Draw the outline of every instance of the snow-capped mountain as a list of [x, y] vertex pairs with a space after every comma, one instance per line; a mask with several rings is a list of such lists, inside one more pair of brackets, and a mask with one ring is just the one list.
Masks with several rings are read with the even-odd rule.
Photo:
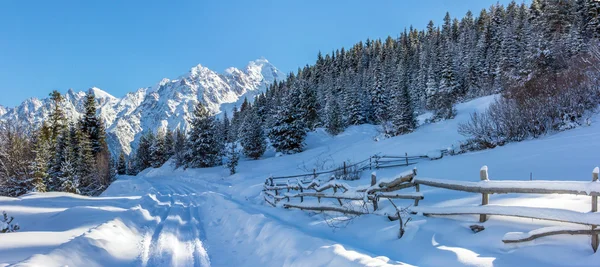
[[[268, 85], [286, 76], [265, 59], [258, 59], [249, 63], [244, 69], [230, 68], [226, 69], [224, 73], [218, 73], [200, 65], [191, 68], [189, 72], [173, 80], [165, 78], [152, 87], [141, 88], [134, 92], [130, 92], [121, 98], [117, 98], [98, 88], [91, 88], [97, 100], [98, 115], [104, 120], [107, 130], [108, 144], [114, 154], [122, 150], [129, 155], [138, 139], [144, 131], [180, 127], [187, 129], [189, 120], [197, 101], [202, 101], [213, 114], [217, 114], [223, 111], [229, 111], [246, 96], [250, 100], [257, 94], [265, 90]], [[49, 98], [43, 99], [31, 98], [14, 108], [6, 108], [0, 105], [0, 120], [7, 119], [16, 119], [30, 125], [38, 125], [48, 117], [51, 109], [51, 102]], [[83, 112], [83, 103], [86, 92], [76, 92], [70, 89], [64, 97], [63, 107], [68, 117], [73, 120], [78, 119]]]

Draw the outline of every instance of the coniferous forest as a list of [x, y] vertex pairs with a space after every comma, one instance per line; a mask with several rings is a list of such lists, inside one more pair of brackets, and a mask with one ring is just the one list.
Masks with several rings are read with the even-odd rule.
[[53, 91], [50, 95], [53, 108], [50, 114], [39, 129], [31, 130], [18, 122], [10, 121], [3, 121], [0, 125], [0, 180], [1, 195], [16, 196], [31, 192], [59, 191], [89, 195], [96, 195], [100, 193], [112, 182], [114, 174], [111, 157], [106, 142], [105, 130], [103, 122], [96, 114], [96, 100], [91, 91], [86, 95], [84, 106], [85, 110], [84, 116], [78, 120], [74, 121], [67, 118], [60, 104], [64, 97], [57, 91]]
[[[455, 117], [455, 104], [486, 95], [501, 94], [486, 113], [472, 114], [471, 121], [461, 126], [458, 131], [470, 138], [463, 148], [467, 150], [484, 149], [582, 125], [585, 113], [594, 110], [600, 102], [598, 78], [600, 26], [600, 2], [593, 0], [532, 0], [530, 4], [512, 2], [505, 6], [497, 4], [476, 13], [469, 11], [459, 19], [448, 14], [437, 24], [431, 20], [425, 29], [408, 28], [395, 37], [361, 41], [349, 48], [342, 48], [325, 54], [319, 53], [314, 64], [302, 67], [282, 81], [277, 81], [252, 101], [247, 100], [229, 116], [214, 117], [201, 103], [197, 104], [188, 130], [178, 129], [157, 132], [147, 128], [135, 152], [127, 156], [121, 153], [114, 165], [118, 174], [135, 174], [149, 167], [159, 167], [169, 161], [176, 167], [193, 168], [225, 165], [234, 173], [240, 155], [257, 160], [270, 147], [283, 154], [303, 152], [306, 133], [322, 127], [334, 136], [352, 125], [377, 124], [384, 136], [391, 137], [412, 132], [418, 127], [417, 116], [428, 112], [432, 114], [427, 121], [431, 123]], [[107, 150], [102, 122], [96, 118], [92, 95], [86, 108], [86, 116], [77, 122], [68, 122], [59, 108], [55, 109], [43, 126], [30, 135], [35, 138], [17, 138], [21, 131], [14, 125], [3, 125], [0, 141], [4, 150], [0, 157], [9, 158], [0, 171], [0, 180], [16, 189], [2, 194], [17, 195], [30, 191], [55, 190], [93, 194], [102, 190], [112, 179], [111, 160]], [[54, 92], [51, 98], [60, 102], [60, 94]]]
[[[315, 62], [289, 74], [286, 80], [274, 83], [252, 102], [246, 100], [229, 118], [226, 113], [223, 120], [209, 118], [200, 102], [187, 140], [182, 132], [172, 133], [146, 134], [129, 165], [134, 173], [147, 167], [159, 165], [167, 161], [168, 156], [155, 163], [147, 158], [153, 148], [167, 142], [180, 145], [165, 155], [174, 155], [175, 167], [208, 167], [222, 164], [219, 156], [224, 156], [226, 165], [234, 172], [235, 166], [228, 159], [238, 162], [238, 143], [243, 155], [255, 160], [265, 152], [267, 140], [276, 151], [284, 154], [301, 152], [306, 133], [322, 126], [333, 136], [352, 125], [369, 124], [379, 125], [383, 134], [390, 137], [412, 132], [418, 126], [416, 116], [428, 112], [433, 113], [428, 122], [450, 119], [455, 115], [454, 104], [482, 96], [502, 94], [486, 114], [472, 114], [472, 121], [460, 126], [460, 132], [470, 138], [463, 148], [468, 150], [488, 148], [541, 135], [550, 131], [567, 129], [580, 124], [584, 113], [595, 109], [600, 101], [598, 89], [597, 67], [600, 62], [597, 43], [600, 36], [600, 2], [591, 0], [534, 0], [529, 5], [512, 2], [506, 6], [496, 4], [475, 14], [469, 10], [462, 18], [453, 18], [448, 12], [439, 26], [431, 20], [425, 29], [406, 28], [397, 38], [389, 37], [384, 40], [367, 40], [356, 44], [349, 49], [343, 48], [324, 55], [319, 53]], [[176, 154], [183, 147], [187, 152]]]

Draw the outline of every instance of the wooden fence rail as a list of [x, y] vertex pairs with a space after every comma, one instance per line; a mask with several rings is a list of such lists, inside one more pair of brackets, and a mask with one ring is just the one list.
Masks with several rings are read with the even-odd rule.
[[[389, 181], [382, 181], [378, 183], [375, 173], [372, 174], [370, 186], [354, 188], [333, 178], [323, 184], [315, 180], [307, 184], [305, 184], [298, 180], [282, 184], [275, 184], [271, 185], [271, 180], [267, 181], [264, 186], [264, 197], [266, 202], [270, 205], [276, 207], [279, 201], [287, 200], [288, 203], [282, 204], [284, 208], [296, 208], [304, 210], [325, 211], [335, 211], [355, 215], [368, 213], [368, 210], [355, 211], [349, 212], [348, 208], [344, 207], [343, 201], [364, 201], [365, 206], [369, 201], [373, 206], [373, 211], [378, 210], [378, 203], [381, 198], [394, 199], [405, 199], [414, 200], [415, 206], [424, 198], [416, 186], [413, 180], [416, 175], [416, 168], [409, 173], [403, 174], [396, 178]], [[293, 198], [299, 198], [302, 204], [306, 197], [317, 198], [318, 202], [321, 203], [321, 198], [336, 199], [340, 207], [306, 205], [289, 203]], [[411, 193], [401, 193], [396, 191], [411, 187], [417, 188], [417, 192]], [[326, 193], [327, 190], [332, 190], [333, 192]]]
[[[368, 170], [404, 166], [414, 165], [420, 160], [430, 159], [431, 160], [440, 158], [431, 158], [426, 155], [419, 155], [409, 156], [406, 152], [404, 156], [382, 155], [376, 155], [372, 156], [367, 159], [351, 164], [344, 162], [340, 167], [325, 171], [317, 171], [315, 168], [311, 173], [283, 176], [272, 176], [267, 179], [266, 183], [274, 184], [274, 180], [308, 177], [316, 178], [321, 175], [326, 174], [333, 174], [337, 172], [347, 173], [349, 169], [354, 168], [361, 170], [370, 169]], [[443, 156], [443, 149], [442, 154]]]
[[[600, 194], [600, 184], [598, 180], [599, 168], [597, 167], [592, 171], [592, 182], [564, 181], [489, 181], [487, 166], [483, 166], [480, 170], [480, 182], [470, 182], [420, 178], [415, 178], [413, 182], [418, 185], [422, 185], [453, 190], [482, 194], [482, 202], [480, 206], [445, 207], [441, 208], [431, 207], [422, 207], [414, 208], [413, 212], [419, 212], [425, 215], [457, 215], [480, 214], [480, 222], [486, 222], [489, 215], [497, 215], [537, 219], [586, 225], [591, 226], [591, 230], [557, 230], [532, 235], [522, 239], [510, 240], [505, 240], [505, 243], [523, 242], [546, 236], [560, 234], [590, 234], [592, 239], [591, 246], [595, 253], [598, 249], [599, 241], [597, 227], [600, 223], [600, 213], [597, 213], [597, 199]], [[508, 193], [533, 194], [560, 194], [583, 195], [591, 196], [591, 213], [583, 213], [569, 210], [545, 208], [505, 206], [489, 206], [489, 194], [506, 194]]]

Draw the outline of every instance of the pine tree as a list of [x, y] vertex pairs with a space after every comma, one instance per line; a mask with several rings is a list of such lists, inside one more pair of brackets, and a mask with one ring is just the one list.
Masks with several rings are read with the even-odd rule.
[[175, 138], [175, 134], [171, 129], [167, 129], [166, 133], [165, 134], [164, 145], [165, 149], [164, 162], [168, 161], [173, 156], [175, 152], [174, 150]]
[[165, 134], [163, 131], [159, 131], [153, 140], [153, 141], [150, 147], [150, 165], [154, 168], [158, 168], [162, 166], [166, 160], [165, 155], [166, 157], [165, 138]]
[[46, 192], [47, 190], [46, 186], [47, 180], [49, 176], [48, 171], [49, 162], [51, 157], [50, 144], [49, 136], [44, 134], [45, 129], [48, 127], [44, 124], [41, 129], [37, 134], [36, 141], [34, 146], [35, 154], [35, 158], [31, 165], [32, 165], [33, 174], [32, 185], [32, 191], [37, 192]]
[[226, 154], [227, 158], [226, 166], [230, 171], [230, 175], [232, 175], [236, 173], [236, 169], [239, 161], [239, 153], [237, 149], [237, 145], [235, 143], [231, 143], [227, 146], [227, 150]]
[[117, 172], [119, 175], [123, 175], [127, 174], [127, 165], [125, 155], [121, 150], [118, 160], [117, 167]]
[[61, 176], [59, 177], [60, 183], [59, 191], [66, 192], [77, 194], [81, 193], [78, 188], [79, 186], [79, 178], [75, 169], [69, 158], [67, 158], [62, 164], [61, 169]]
[[85, 111], [80, 123], [82, 132], [88, 135], [93, 149], [94, 156], [96, 156], [104, 147], [106, 145], [105, 140], [105, 128], [103, 122], [97, 117], [96, 112], [96, 102], [93, 90], [91, 88], [86, 95], [84, 106]]
[[416, 128], [417, 124], [409, 94], [407, 85], [402, 88], [402, 92], [394, 97], [394, 109], [391, 121], [392, 129], [387, 133], [393, 136], [400, 135], [412, 132]]
[[63, 176], [62, 172], [62, 168], [63, 164], [67, 159], [70, 155], [69, 154], [71, 153], [69, 145], [70, 141], [69, 139], [70, 135], [70, 132], [68, 128], [64, 128], [60, 134], [57, 137], [54, 147], [54, 155], [51, 159], [50, 166], [51, 166], [50, 177], [47, 181], [48, 183], [46, 186], [49, 191], [60, 190], [61, 182], [59, 178]]
[[185, 165], [186, 157], [185, 159], [186, 151], [186, 139], [185, 134], [179, 129], [181, 128], [177, 128], [174, 133], [175, 138], [174, 141], [173, 149], [174, 153], [174, 165], [176, 169]]
[[50, 95], [50, 98], [52, 102], [52, 110], [49, 117], [49, 121], [50, 121], [49, 125], [51, 134], [50, 138], [54, 144], [58, 138], [60, 134], [61, 135], [67, 126], [65, 114], [62, 108], [62, 103], [64, 99], [62, 95], [58, 91], [54, 90]]
[[151, 167], [151, 146], [154, 140], [154, 136], [152, 132], [148, 132], [141, 136], [139, 142], [136, 154], [135, 166], [136, 172], [140, 172], [147, 168]]
[[266, 149], [266, 138], [257, 114], [255, 110], [250, 110], [246, 116], [245, 120], [240, 129], [241, 134], [240, 143], [243, 148], [243, 152], [246, 157], [253, 159], [257, 159], [261, 157], [264, 153]]
[[220, 134], [223, 138], [225, 143], [230, 142], [232, 142], [230, 135], [230, 120], [226, 111], [224, 111], [223, 116], [223, 118], [221, 126], [221, 130]]
[[285, 104], [278, 107], [279, 109], [277, 114], [274, 119], [274, 125], [269, 133], [269, 137], [273, 146], [277, 152], [281, 152], [287, 154], [302, 152], [304, 147], [304, 141], [306, 134], [306, 129], [301, 118], [301, 113], [298, 108], [298, 95], [293, 90], [288, 93], [284, 102]]
[[337, 97], [330, 95], [325, 108], [327, 116], [326, 123], [326, 129], [330, 134], [335, 135], [339, 134], [344, 130], [344, 126], [342, 120], [340, 108]]
[[86, 194], [93, 194], [100, 186], [99, 175], [95, 157], [93, 153], [93, 147], [92, 142], [86, 134], [78, 130], [74, 137], [77, 138], [78, 150], [72, 150], [73, 155], [77, 155], [72, 160], [73, 167], [74, 167], [79, 179], [79, 188], [81, 193]]
[[214, 118], [210, 115], [208, 111], [201, 102], [198, 102], [194, 112], [194, 115], [190, 125], [191, 129], [188, 136], [187, 141], [186, 167], [199, 168], [217, 166], [220, 162], [220, 152], [221, 150], [218, 138], [218, 130]]

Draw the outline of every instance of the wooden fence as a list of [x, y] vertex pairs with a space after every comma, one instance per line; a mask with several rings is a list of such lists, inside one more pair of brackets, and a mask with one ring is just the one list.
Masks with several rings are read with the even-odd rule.
[[[414, 200], [414, 205], [418, 206], [419, 201], [423, 199], [423, 195], [419, 191], [419, 187], [412, 181], [416, 175], [416, 168], [410, 172], [403, 174], [396, 178], [389, 180], [377, 182], [377, 178], [375, 172], [371, 176], [371, 182], [369, 186], [353, 187], [337, 180], [333, 177], [328, 181], [321, 183], [316, 180], [306, 183], [298, 179], [284, 183], [276, 183], [274, 179], [269, 178], [265, 183], [264, 190], [264, 198], [266, 202], [274, 207], [281, 201], [287, 200], [282, 206], [285, 208], [295, 208], [303, 210], [324, 211], [332, 211], [355, 215], [367, 214], [379, 209], [379, 200], [383, 198], [392, 199], [409, 199]], [[362, 201], [361, 210], [344, 207], [344, 201]], [[336, 199], [340, 206], [325, 205], [321, 205], [321, 199]], [[305, 205], [304, 202], [306, 197], [317, 198], [318, 205], [313, 204]], [[401, 193], [396, 191], [412, 187], [416, 188], [416, 192]], [[372, 206], [372, 209], [368, 208], [369, 202]], [[292, 204], [292, 199], [297, 199], [300, 201], [294, 201]]]
[[[421, 207], [413, 208], [412, 211], [421, 213], [426, 216], [433, 215], [462, 215], [475, 214], [480, 216], [480, 222], [486, 222], [489, 215], [497, 215], [536, 219], [570, 223], [590, 226], [591, 230], [556, 228], [537, 231], [533, 234], [515, 237], [504, 238], [503, 243], [516, 243], [530, 241], [540, 237], [560, 234], [581, 235], [591, 235], [591, 245], [594, 252], [598, 250], [600, 229], [596, 229], [600, 222], [600, 213], [598, 213], [598, 197], [600, 193], [600, 184], [598, 180], [599, 168], [595, 168], [592, 173], [592, 182], [564, 181], [490, 181], [488, 175], [488, 169], [486, 165], [480, 169], [480, 182], [470, 182], [420, 178], [415, 178], [413, 182], [417, 185], [423, 185], [440, 188], [482, 194], [481, 206], [464, 206], [439, 208], [435, 207]], [[591, 197], [591, 213], [585, 213], [561, 209], [489, 205], [489, 194], [507, 194], [509, 193], [530, 194], [559, 194], [586, 195]]]
[[[408, 166], [416, 164], [419, 160], [436, 160], [442, 157], [435, 158], [431, 158], [426, 155], [409, 156], [406, 152], [404, 156], [374, 155], [362, 161], [351, 164], [344, 161], [340, 167], [329, 170], [322, 171], [318, 171], [315, 169], [310, 173], [282, 176], [269, 176], [264, 184], [275, 184], [279, 183], [278, 180], [301, 179], [302, 182], [309, 182], [324, 174], [336, 175], [336, 179], [340, 179], [340, 177], [345, 177], [346, 175], [354, 170], [358, 171], [382, 169], [384, 168]], [[443, 149], [439, 155], [445, 155]]]

